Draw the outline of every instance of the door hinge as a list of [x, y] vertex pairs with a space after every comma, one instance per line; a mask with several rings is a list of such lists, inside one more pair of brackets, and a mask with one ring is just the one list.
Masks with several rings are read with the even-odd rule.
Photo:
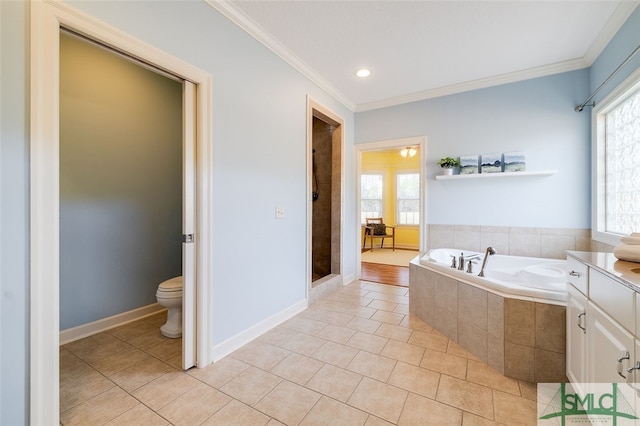
[[194, 241], [194, 234], [183, 234], [182, 237], [182, 242], [185, 243], [193, 243]]

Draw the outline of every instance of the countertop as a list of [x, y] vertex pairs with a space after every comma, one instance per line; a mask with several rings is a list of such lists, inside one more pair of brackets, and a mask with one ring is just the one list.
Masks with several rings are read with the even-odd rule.
[[586, 264], [639, 293], [640, 293], [640, 263], [624, 261], [617, 259], [612, 253], [596, 252], [568, 251], [567, 255]]

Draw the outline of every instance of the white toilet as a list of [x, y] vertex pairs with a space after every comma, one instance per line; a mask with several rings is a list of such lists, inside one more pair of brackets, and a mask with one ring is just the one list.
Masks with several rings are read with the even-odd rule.
[[169, 338], [178, 338], [182, 336], [182, 309], [183, 287], [183, 276], [178, 276], [165, 281], [160, 284], [156, 293], [157, 301], [160, 305], [168, 308], [167, 320], [165, 324], [161, 326], [160, 330], [163, 335]]

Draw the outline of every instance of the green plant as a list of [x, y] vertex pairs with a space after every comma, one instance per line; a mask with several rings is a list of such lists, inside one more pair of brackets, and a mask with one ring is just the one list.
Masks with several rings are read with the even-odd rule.
[[458, 159], [451, 157], [444, 157], [437, 162], [437, 165], [441, 166], [443, 168], [450, 168], [459, 167], [460, 163]]

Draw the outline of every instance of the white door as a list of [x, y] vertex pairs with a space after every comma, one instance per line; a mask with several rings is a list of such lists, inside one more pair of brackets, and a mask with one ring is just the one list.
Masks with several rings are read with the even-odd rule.
[[182, 367], [186, 370], [196, 364], [196, 341], [195, 337], [196, 329], [196, 270], [195, 235], [196, 213], [195, 205], [196, 183], [195, 157], [196, 147], [196, 124], [195, 120], [196, 100], [196, 88], [194, 84], [188, 81], [184, 81], [183, 88], [183, 200], [182, 225], [183, 233], [182, 264], [183, 286]]

